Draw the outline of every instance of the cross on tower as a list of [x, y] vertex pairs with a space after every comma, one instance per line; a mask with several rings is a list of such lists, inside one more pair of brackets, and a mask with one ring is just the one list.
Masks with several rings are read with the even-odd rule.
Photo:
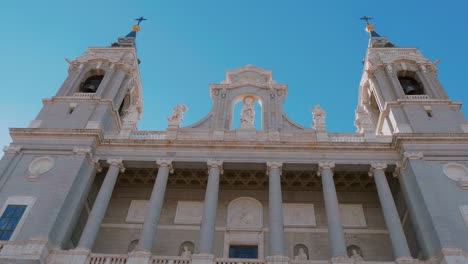
[[364, 16], [359, 19], [366, 21], [366, 24], [369, 25], [370, 24], [369, 21], [373, 19], [373, 18], [365, 16]]
[[137, 21], [138, 21], [137, 25], [140, 25], [141, 22], [145, 20], [149, 20], [147, 19], [142, 16], [136, 19], [133, 19]]

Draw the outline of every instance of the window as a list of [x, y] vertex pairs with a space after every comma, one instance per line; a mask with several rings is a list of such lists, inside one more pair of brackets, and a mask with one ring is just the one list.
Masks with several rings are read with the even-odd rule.
[[231, 245], [229, 248], [229, 258], [241, 258], [254, 259], [258, 258], [258, 246], [251, 246], [235, 245]]
[[0, 240], [10, 240], [15, 230], [23, 215], [24, 214], [27, 207], [26, 205], [8, 205], [0, 218]]

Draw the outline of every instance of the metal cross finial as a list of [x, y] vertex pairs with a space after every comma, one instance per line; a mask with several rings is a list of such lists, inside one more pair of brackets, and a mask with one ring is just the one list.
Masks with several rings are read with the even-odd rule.
[[139, 22], [138, 23], [137, 25], [140, 25], [141, 22], [145, 20], [149, 20], [147, 19], [142, 16], [136, 19], [133, 19]]
[[369, 21], [373, 19], [373, 18], [365, 16], [364, 16], [359, 19], [366, 21], [366, 24], [369, 25], [370, 24]]

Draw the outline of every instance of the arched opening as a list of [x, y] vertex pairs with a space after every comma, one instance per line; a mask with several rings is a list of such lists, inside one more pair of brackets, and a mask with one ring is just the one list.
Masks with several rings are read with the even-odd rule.
[[126, 115], [127, 111], [128, 110], [130, 105], [131, 97], [129, 92], [128, 91], [121, 103], [119, 107], [118, 111], [120, 118], [122, 118]]
[[309, 254], [307, 246], [306, 246], [303, 244], [296, 244], [294, 247], [293, 252], [294, 250], [294, 260], [297, 261], [305, 261], [309, 259]]
[[81, 93], [95, 93], [99, 87], [104, 77], [104, 71], [100, 70], [92, 70], [87, 74], [88, 76], [85, 80], [85, 81], [80, 84], [79, 91]]
[[133, 252], [138, 244], [140, 242], [138, 241], [140, 240], [137, 239], [133, 240], [129, 243], [128, 248], [128, 252]]
[[233, 130], [238, 129], [251, 129], [262, 130], [263, 126], [262, 113], [262, 105], [261, 101], [258, 97], [251, 95], [243, 95], [233, 102], [232, 116], [232, 120], [231, 127]]
[[406, 96], [407, 95], [425, 95], [424, 91], [423, 86], [421, 82], [417, 80], [417, 78], [414, 72], [404, 71], [402, 71], [398, 73], [398, 79], [403, 90]]
[[194, 243], [190, 241], [186, 241], [182, 243], [179, 248], [179, 256], [186, 258], [190, 258], [192, 254], [194, 251]]
[[358, 260], [362, 260], [363, 256], [362, 251], [360, 247], [356, 245], [351, 245], [347, 247], [347, 253], [349, 257]]

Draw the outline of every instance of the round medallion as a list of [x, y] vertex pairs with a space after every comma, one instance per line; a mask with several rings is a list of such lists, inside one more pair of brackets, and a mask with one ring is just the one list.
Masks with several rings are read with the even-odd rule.
[[29, 168], [29, 172], [33, 175], [39, 175], [47, 172], [51, 170], [54, 166], [54, 159], [50, 157], [40, 157], [36, 158], [30, 163]]
[[464, 178], [468, 177], [468, 170], [464, 165], [456, 163], [449, 163], [444, 165], [443, 170], [444, 174], [449, 178], [454, 181], [458, 181]]

